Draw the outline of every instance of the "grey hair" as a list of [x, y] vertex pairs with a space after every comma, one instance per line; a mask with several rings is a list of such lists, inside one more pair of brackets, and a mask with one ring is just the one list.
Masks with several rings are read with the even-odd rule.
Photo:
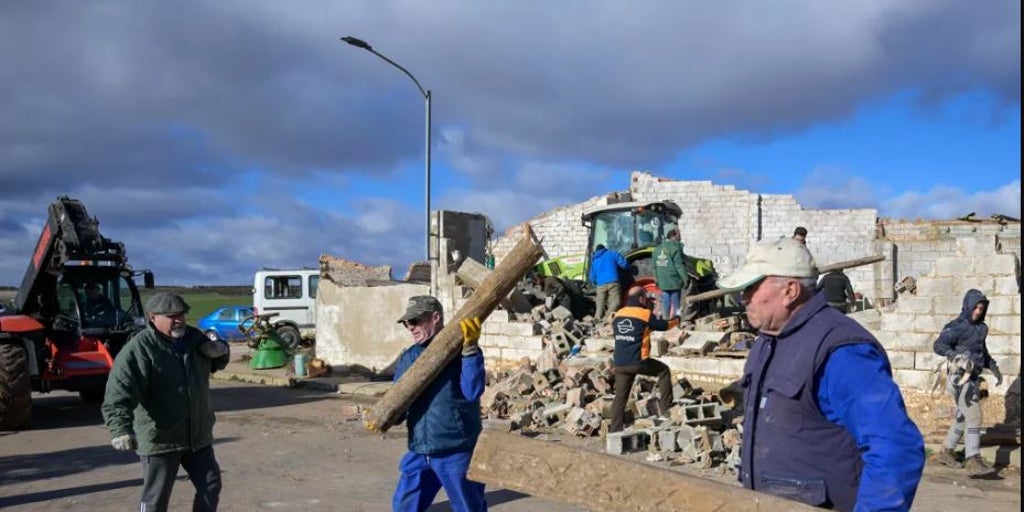
[[803, 278], [779, 276], [770, 276], [775, 278], [775, 285], [781, 287], [786, 281], [784, 280], [795, 280], [801, 288], [801, 294], [813, 295], [817, 290], [817, 277], [807, 277]]

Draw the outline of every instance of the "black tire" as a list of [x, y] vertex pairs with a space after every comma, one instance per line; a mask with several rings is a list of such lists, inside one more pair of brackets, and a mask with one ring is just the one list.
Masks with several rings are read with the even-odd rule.
[[276, 327], [276, 332], [281, 343], [286, 350], [293, 353], [301, 344], [301, 335], [298, 329], [291, 325], [280, 325]]
[[19, 340], [0, 340], [0, 431], [6, 431], [15, 430], [24, 425], [31, 419], [31, 377], [28, 370], [27, 357], [25, 350]]

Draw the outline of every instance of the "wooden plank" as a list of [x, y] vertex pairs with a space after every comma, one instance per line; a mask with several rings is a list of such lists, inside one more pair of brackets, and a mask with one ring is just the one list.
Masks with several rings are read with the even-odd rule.
[[[822, 266], [819, 266], [819, 275], [833, 270], [853, 268], [886, 260], [884, 255], [876, 255], [847, 260]], [[734, 293], [738, 292], [738, 290], [733, 290], [717, 289], [685, 297], [685, 303], [693, 303], [716, 299]]]
[[459, 325], [460, 319], [478, 317], [483, 321], [508, 294], [536, 262], [541, 254], [540, 246], [535, 243], [530, 229], [527, 225], [524, 229], [524, 236], [493, 271], [478, 286], [461, 309], [450, 318], [442, 329], [415, 362], [373, 407], [369, 409], [364, 417], [364, 427], [374, 432], [386, 432], [408, 409], [411, 404], [430, 384], [453, 358], [460, 354], [462, 349], [462, 335]]
[[[493, 271], [482, 264], [471, 258], [466, 258], [459, 267], [456, 272], [456, 276], [466, 285], [474, 290], [480, 287], [480, 286]], [[514, 287], [508, 296], [502, 299], [500, 303], [503, 308], [509, 311], [517, 313], [527, 313], [531, 311], [532, 306], [526, 297], [521, 293], [517, 287]]]
[[468, 478], [498, 488], [505, 488], [546, 499], [580, 506], [595, 512], [683, 512], [773, 512], [818, 510], [797, 502], [637, 462], [621, 457], [572, 448], [559, 444], [529, 439], [519, 435], [485, 430], [478, 440], [470, 465]]
[[884, 255], [873, 255], [875, 256], [870, 256], [852, 259], [821, 266], [819, 266], [819, 273], [822, 274], [834, 270], [853, 268], [886, 260]]

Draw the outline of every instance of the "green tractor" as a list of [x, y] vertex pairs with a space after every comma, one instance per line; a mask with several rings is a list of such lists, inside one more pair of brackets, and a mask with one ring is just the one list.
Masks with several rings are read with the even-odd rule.
[[[681, 208], [672, 201], [665, 200], [653, 202], [621, 202], [593, 207], [583, 211], [582, 222], [588, 230], [587, 256], [584, 260], [583, 279], [588, 281], [589, 271], [589, 257], [597, 245], [604, 245], [607, 249], [619, 251], [631, 265], [631, 274], [620, 276], [623, 294], [636, 285], [642, 287], [654, 297], [660, 298], [660, 291], [655, 284], [652, 257], [654, 250], [672, 229], [678, 229]], [[686, 256], [686, 264], [689, 276], [688, 296], [715, 289], [716, 273], [712, 262], [707, 259]], [[708, 301], [691, 306], [690, 314], [700, 316], [710, 313], [713, 304]]]

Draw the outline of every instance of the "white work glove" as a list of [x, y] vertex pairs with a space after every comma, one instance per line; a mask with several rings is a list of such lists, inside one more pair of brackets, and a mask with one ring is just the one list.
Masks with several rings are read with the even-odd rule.
[[134, 436], [130, 434], [126, 434], [116, 437], [111, 440], [111, 446], [118, 451], [128, 451], [136, 449], [136, 440]]
[[211, 359], [215, 359], [227, 355], [230, 351], [229, 347], [225, 342], [210, 340], [201, 344], [199, 347], [201, 353]]

